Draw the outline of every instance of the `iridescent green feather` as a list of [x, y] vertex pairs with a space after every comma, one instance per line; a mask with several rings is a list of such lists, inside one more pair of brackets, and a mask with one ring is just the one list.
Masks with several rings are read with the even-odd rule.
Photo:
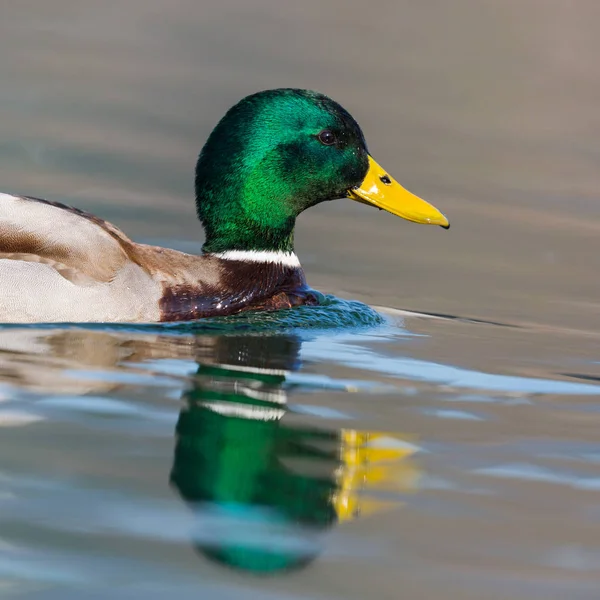
[[[363, 135], [356, 121], [339, 105], [324, 95], [312, 91], [292, 89], [266, 90], [245, 98], [229, 110], [212, 132], [199, 157], [196, 170], [196, 194], [197, 210], [206, 232], [205, 252], [218, 252], [233, 250], [292, 250], [295, 219], [303, 210], [320, 202], [345, 196], [348, 189], [360, 184], [368, 169], [367, 150]], [[337, 141], [333, 146], [325, 146], [317, 137], [324, 130], [333, 131]]]

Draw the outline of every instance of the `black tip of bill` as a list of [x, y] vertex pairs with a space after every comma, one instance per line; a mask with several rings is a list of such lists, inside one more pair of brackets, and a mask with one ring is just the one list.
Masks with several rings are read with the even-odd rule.
[[450, 229], [450, 225], [449, 223], [446, 225], [441, 225], [439, 226], [446, 230]]

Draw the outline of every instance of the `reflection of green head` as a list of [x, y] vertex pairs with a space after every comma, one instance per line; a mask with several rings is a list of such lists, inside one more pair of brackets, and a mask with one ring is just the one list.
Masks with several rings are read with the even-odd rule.
[[207, 548], [204, 551], [205, 556], [216, 562], [246, 571], [265, 574], [279, 572], [302, 567], [311, 561], [313, 557], [306, 557], [278, 552], [256, 549], [246, 546], [230, 546], [226, 548], [214, 549]]
[[182, 497], [197, 509], [200, 529], [196, 539], [197, 548], [207, 557], [220, 563], [249, 572], [267, 574], [297, 568], [312, 561], [320, 550], [319, 533], [335, 523], [380, 510], [381, 502], [363, 495], [368, 484], [389, 485], [392, 491], [412, 489], [419, 473], [405, 459], [416, 447], [381, 433], [351, 430], [327, 430], [291, 424], [281, 420], [286, 413], [286, 371], [297, 366], [300, 343], [294, 338], [285, 336], [201, 337], [198, 341], [198, 370], [191, 389], [186, 394], [187, 406], [181, 411], [176, 430], [177, 438], [171, 481]]
[[[199, 534], [198, 548], [208, 557], [231, 566], [255, 572], [273, 572], [300, 566], [313, 559], [318, 549], [311, 540], [317, 532], [335, 521], [335, 514], [330, 501], [335, 490], [336, 434], [311, 429], [287, 427], [280, 420], [285, 411], [285, 373], [270, 366], [274, 363], [279, 368], [296, 363], [299, 345], [292, 337], [217, 337], [213, 357], [219, 362], [200, 365], [192, 388], [186, 393], [187, 407], [181, 412], [177, 426], [177, 441], [171, 481], [186, 501], [199, 505], [199, 509], [217, 519], [219, 532], [216, 538]], [[292, 464], [306, 458], [319, 461], [321, 474], [315, 476]]]
[[220, 521], [220, 531], [209, 540], [200, 541], [197, 546], [205, 556], [221, 564], [257, 574], [271, 574], [298, 568], [312, 561], [319, 551], [319, 546], [313, 529], [296, 525], [281, 511], [242, 504], [218, 505], [218, 512], [211, 510], [209, 514]]

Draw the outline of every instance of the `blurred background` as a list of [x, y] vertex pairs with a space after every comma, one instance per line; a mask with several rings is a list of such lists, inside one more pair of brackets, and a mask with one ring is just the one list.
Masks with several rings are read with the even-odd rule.
[[202, 233], [194, 219], [193, 170], [196, 156], [213, 126], [229, 107], [246, 94], [270, 87], [304, 87], [320, 90], [342, 103], [362, 125], [372, 154], [407, 188], [429, 200], [450, 216], [452, 230], [419, 227], [344, 200], [314, 208], [299, 219], [296, 248], [314, 287], [377, 304], [508, 321], [583, 328], [600, 315], [597, 241], [600, 230], [599, 114], [600, 80], [597, 76], [599, 4], [591, 0], [487, 0], [368, 2], [310, 0], [285, 4], [271, 0], [240, 1], [142, 0], [117, 1], [25, 0], [1, 7], [0, 40], [0, 157], [2, 190], [69, 202], [111, 219], [137, 240], [175, 239], [201, 243]]
[[[598, 351], [600, 304], [600, 79], [598, 75], [600, 4], [595, 0], [302, 0], [21, 0], [0, 6], [0, 191], [63, 201], [112, 221], [134, 239], [199, 253], [204, 238], [194, 210], [193, 175], [196, 157], [216, 121], [243, 96], [270, 87], [300, 87], [321, 90], [342, 104], [362, 124], [372, 156], [408, 189], [433, 203], [451, 219], [452, 229], [419, 226], [344, 199], [309, 209], [298, 221], [295, 246], [311, 285], [321, 291], [376, 306], [391, 319], [378, 329], [357, 332], [343, 329], [356, 315], [378, 322], [368, 308], [339, 302], [303, 321], [283, 315], [257, 337], [195, 330], [0, 330], [0, 597], [79, 598], [186, 598], [385, 599], [596, 600], [600, 589]], [[294, 568], [307, 561], [311, 566], [269, 579], [249, 577], [247, 571]], [[226, 542], [215, 551], [215, 522], [227, 532]], [[374, 500], [359, 503], [367, 483], [379, 489]], [[288, 462], [314, 459], [309, 474]], [[222, 511], [204, 513], [196, 504], [211, 501]], [[294, 544], [273, 549], [272, 539]], [[402, 311], [437, 314], [424, 319]], [[207, 559], [240, 568], [233, 572]]]

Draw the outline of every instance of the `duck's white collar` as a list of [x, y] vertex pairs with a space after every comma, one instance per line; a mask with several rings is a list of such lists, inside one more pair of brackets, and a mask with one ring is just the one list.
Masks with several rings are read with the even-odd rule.
[[253, 251], [232, 250], [214, 254], [214, 256], [224, 260], [228, 260], [248, 262], [278, 264], [292, 268], [296, 268], [300, 267], [300, 262], [296, 254], [292, 252], [274, 251]]

